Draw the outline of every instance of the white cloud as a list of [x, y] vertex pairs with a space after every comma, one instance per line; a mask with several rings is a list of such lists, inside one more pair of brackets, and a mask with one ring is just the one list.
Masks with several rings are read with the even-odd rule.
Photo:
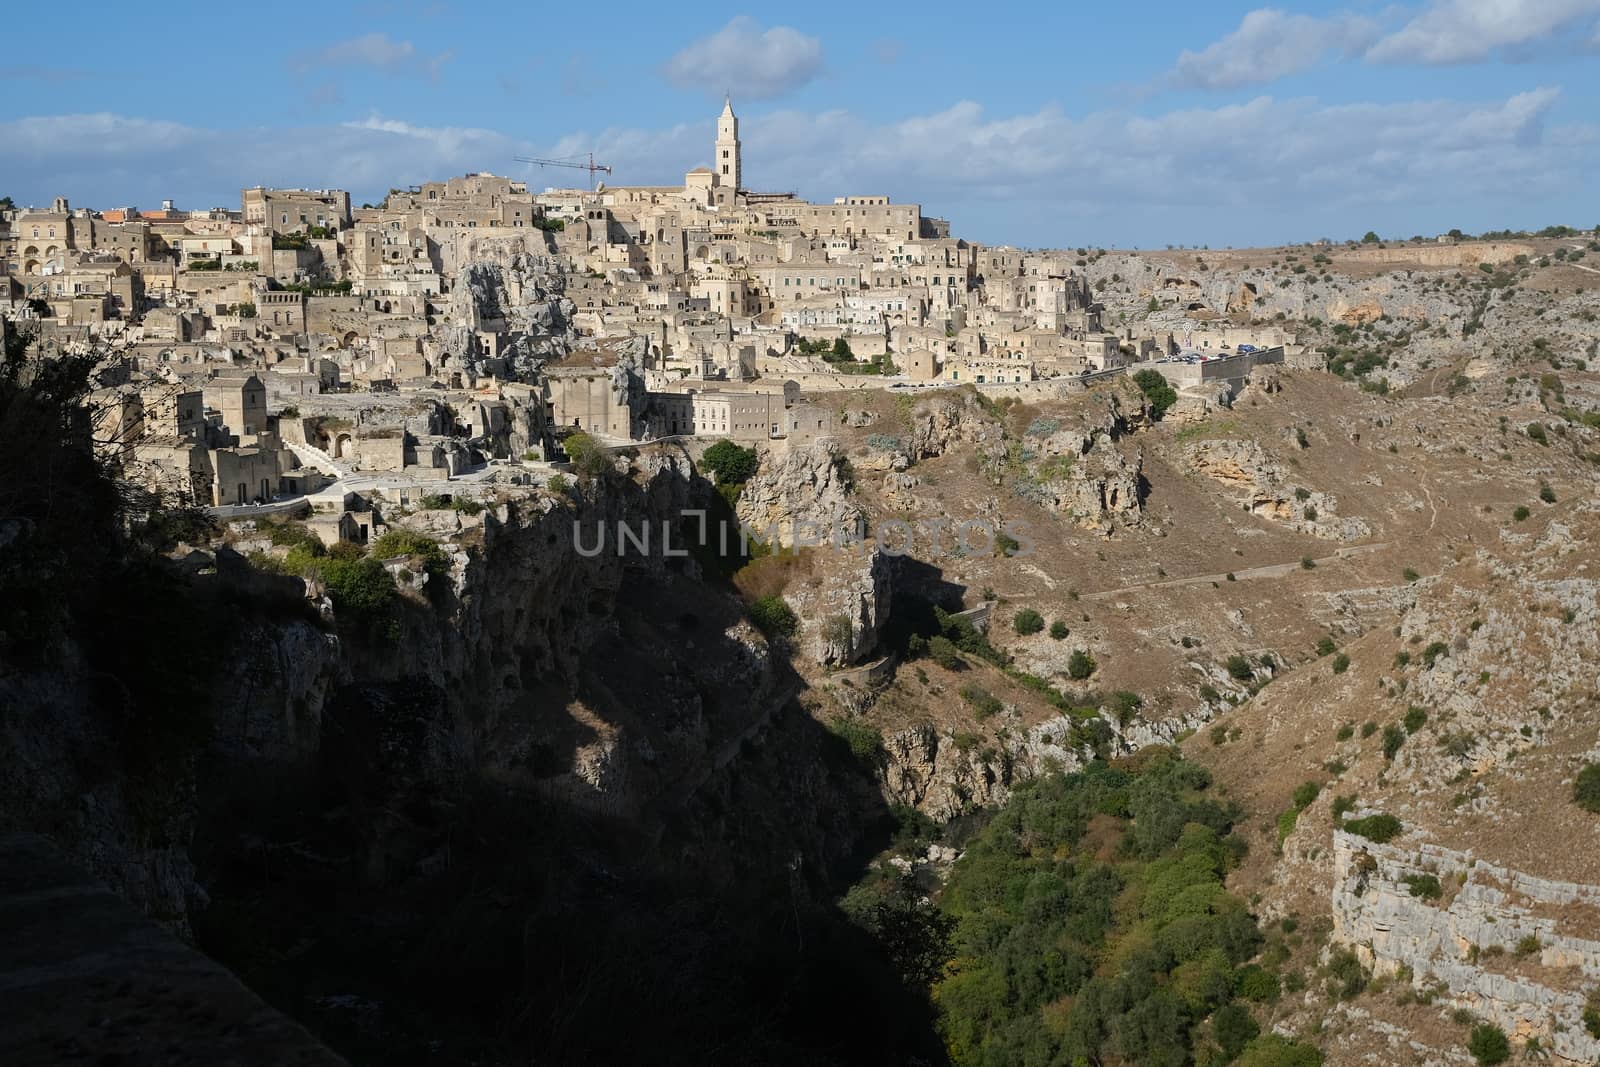
[[289, 58], [289, 65], [302, 73], [322, 68], [366, 67], [399, 76], [414, 76], [436, 80], [443, 65], [453, 58], [453, 50], [430, 55], [422, 53], [409, 41], [396, 40], [380, 31], [332, 44], [322, 48], [299, 52]]
[[[1073, 117], [1055, 108], [995, 116], [972, 101], [882, 124], [847, 111], [782, 111], [748, 116], [743, 129], [747, 174], [754, 189], [794, 189], [815, 200], [850, 194], [887, 194], [950, 217], [958, 235], [1036, 245], [1115, 241], [1243, 243], [1364, 232], [1417, 232], [1571, 221], [1588, 209], [1586, 177], [1600, 161], [1600, 132], [1591, 124], [1556, 121], [1559, 91], [1541, 87], [1494, 102], [1424, 101], [1336, 105], [1264, 96], [1242, 103], [1140, 116], [1111, 111]], [[709, 120], [657, 129], [576, 130], [553, 143], [530, 143], [487, 128], [422, 126], [378, 114], [347, 123], [224, 131], [98, 113], [0, 121], [0, 142], [7, 145], [7, 190], [21, 202], [43, 203], [60, 194], [86, 205], [152, 204], [169, 195], [188, 207], [237, 202], [238, 189], [258, 183], [349, 188], [357, 201], [378, 199], [386, 189], [483, 169], [524, 176], [537, 188], [567, 181], [566, 175], [520, 169], [513, 155], [568, 157], [589, 152], [615, 167], [614, 184], [669, 184], [709, 155], [714, 130]], [[1517, 215], [1536, 206], [1539, 220]]]
[[[1371, 61], [1449, 64], [1479, 61], [1503, 50], [1516, 49], [1555, 39], [1560, 32], [1574, 29], [1577, 22], [1600, 15], [1600, 0], [1432, 0], [1428, 7], [1395, 32], [1378, 41], [1366, 54]], [[1596, 32], [1594, 43], [1600, 43], [1600, 31]]]
[[692, 43], [668, 59], [660, 72], [670, 83], [720, 96], [725, 91], [744, 98], [773, 98], [798, 88], [813, 80], [823, 67], [821, 41], [789, 27], [777, 26], [763, 31], [755, 19], [738, 15], [719, 31]]
[[1226, 89], [1274, 81], [1314, 66], [1331, 50], [1347, 56], [1360, 54], [1379, 34], [1374, 20], [1351, 14], [1337, 14], [1323, 18], [1265, 8], [1248, 12], [1234, 31], [1200, 51], [1183, 51], [1168, 77], [1169, 83], [1181, 88]]

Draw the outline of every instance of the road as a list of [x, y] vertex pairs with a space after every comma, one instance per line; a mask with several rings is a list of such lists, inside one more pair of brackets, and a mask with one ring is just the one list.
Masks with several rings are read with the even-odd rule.
[[[1083, 594], [1081, 600], [1101, 601], [1127, 593], [1152, 589], [1173, 588], [1194, 585], [1208, 585], [1227, 581], [1228, 573], [1220, 573], [1134, 584], [1114, 589]], [[1281, 578], [1305, 569], [1302, 561], [1296, 561], [1252, 567], [1231, 572], [1237, 581], [1260, 579]], [[1386, 548], [1391, 542], [1383, 541], [1341, 548], [1332, 555], [1314, 559], [1318, 566], [1339, 562]]]

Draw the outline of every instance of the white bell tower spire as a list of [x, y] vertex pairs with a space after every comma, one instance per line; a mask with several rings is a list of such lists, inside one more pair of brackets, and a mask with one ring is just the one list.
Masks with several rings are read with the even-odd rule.
[[725, 105], [718, 119], [713, 170], [718, 184], [738, 191], [742, 186], [741, 147], [738, 130], [738, 120], [731, 106], [731, 97], [725, 96]]

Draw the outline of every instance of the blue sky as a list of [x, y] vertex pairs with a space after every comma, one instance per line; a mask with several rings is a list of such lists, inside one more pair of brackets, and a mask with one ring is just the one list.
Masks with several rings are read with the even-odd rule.
[[[169, 196], [185, 207], [237, 205], [239, 188], [256, 183], [350, 188], [358, 204], [389, 188], [480, 169], [526, 177], [537, 186], [565, 183], [563, 172], [530, 171], [511, 156], [594, 154], [615, 166], [614, 183], [667, 184], [710, 159], [714, 119], [727, 89], [741, 115], [747, 186], [812, 197], [885, 193], [951, 219], [956, 234], [991, 243], [1160, 247], [1167, 244], [1241, 245], [1378, 232], [1388, 235], [1600, 222], [1600, 0], [1432, 0], [1256, 5], [1215, 3], [1007, 4], [985, 22], [972, 4], [875, 5], [815, 2], [776, 17], [747, 6], [614, 3], [599, 7], [399, 0], [258, 8], [179, 1], [162, 6], [159, 22], [104, 3], [76, 4], [70, 49], [10, 50], [0, 71], [0, 192], [26, 205], [66, 194], [76, 205], [153, 207]], [[49, 6], [28, 5], [8, 17], [11, 41], [49, 40], [61, 30]], [[274, 27], [315, 27], [315, 36], [270, 38]]]

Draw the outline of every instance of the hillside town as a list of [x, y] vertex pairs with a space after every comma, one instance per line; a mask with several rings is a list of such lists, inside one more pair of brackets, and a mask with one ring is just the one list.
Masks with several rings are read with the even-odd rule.
[[[526, 181], [481, 172], [391, 191], [380, 203], [354, 205], [347, 190], [247, 188], [237, 208], [84, 209], [59, 196], [50, 207], [0, 211], [0, 310], [44, 352], [94, 350], [110, 355], [114, 369], [101, 397], [111, 422], [100, 443], [135, 480], [218, 513], [315, 504], [330, 537], [365, 537], [359, 494], [437, 492], [439, 483], [529, 483], [563, 468], [562, 438], [579, 431], [609, 446], [684, 436], [712, 436], [780, 448], [830, 433], [835, 415], [808, 398], [842, 389], [975, 387], [994, 394], [1053, 396], [1146, 361], [1180, 388], [1238, 384], [1256, 362], [1281, 359], [1287, 337], [1279, 327], [1178, 334], [1142, 322], [1110, 328], [1077, 253], [985, 246], [952, 236], [949, 223], [881, 195], [845, 195], [824, 204], [744, 187], [739, 121], [729, 100], [716, 120], [712, 164], [688, 171], [682, 185], [531, 189]], [[597, 175], [604, 165], [546, 161]]]

